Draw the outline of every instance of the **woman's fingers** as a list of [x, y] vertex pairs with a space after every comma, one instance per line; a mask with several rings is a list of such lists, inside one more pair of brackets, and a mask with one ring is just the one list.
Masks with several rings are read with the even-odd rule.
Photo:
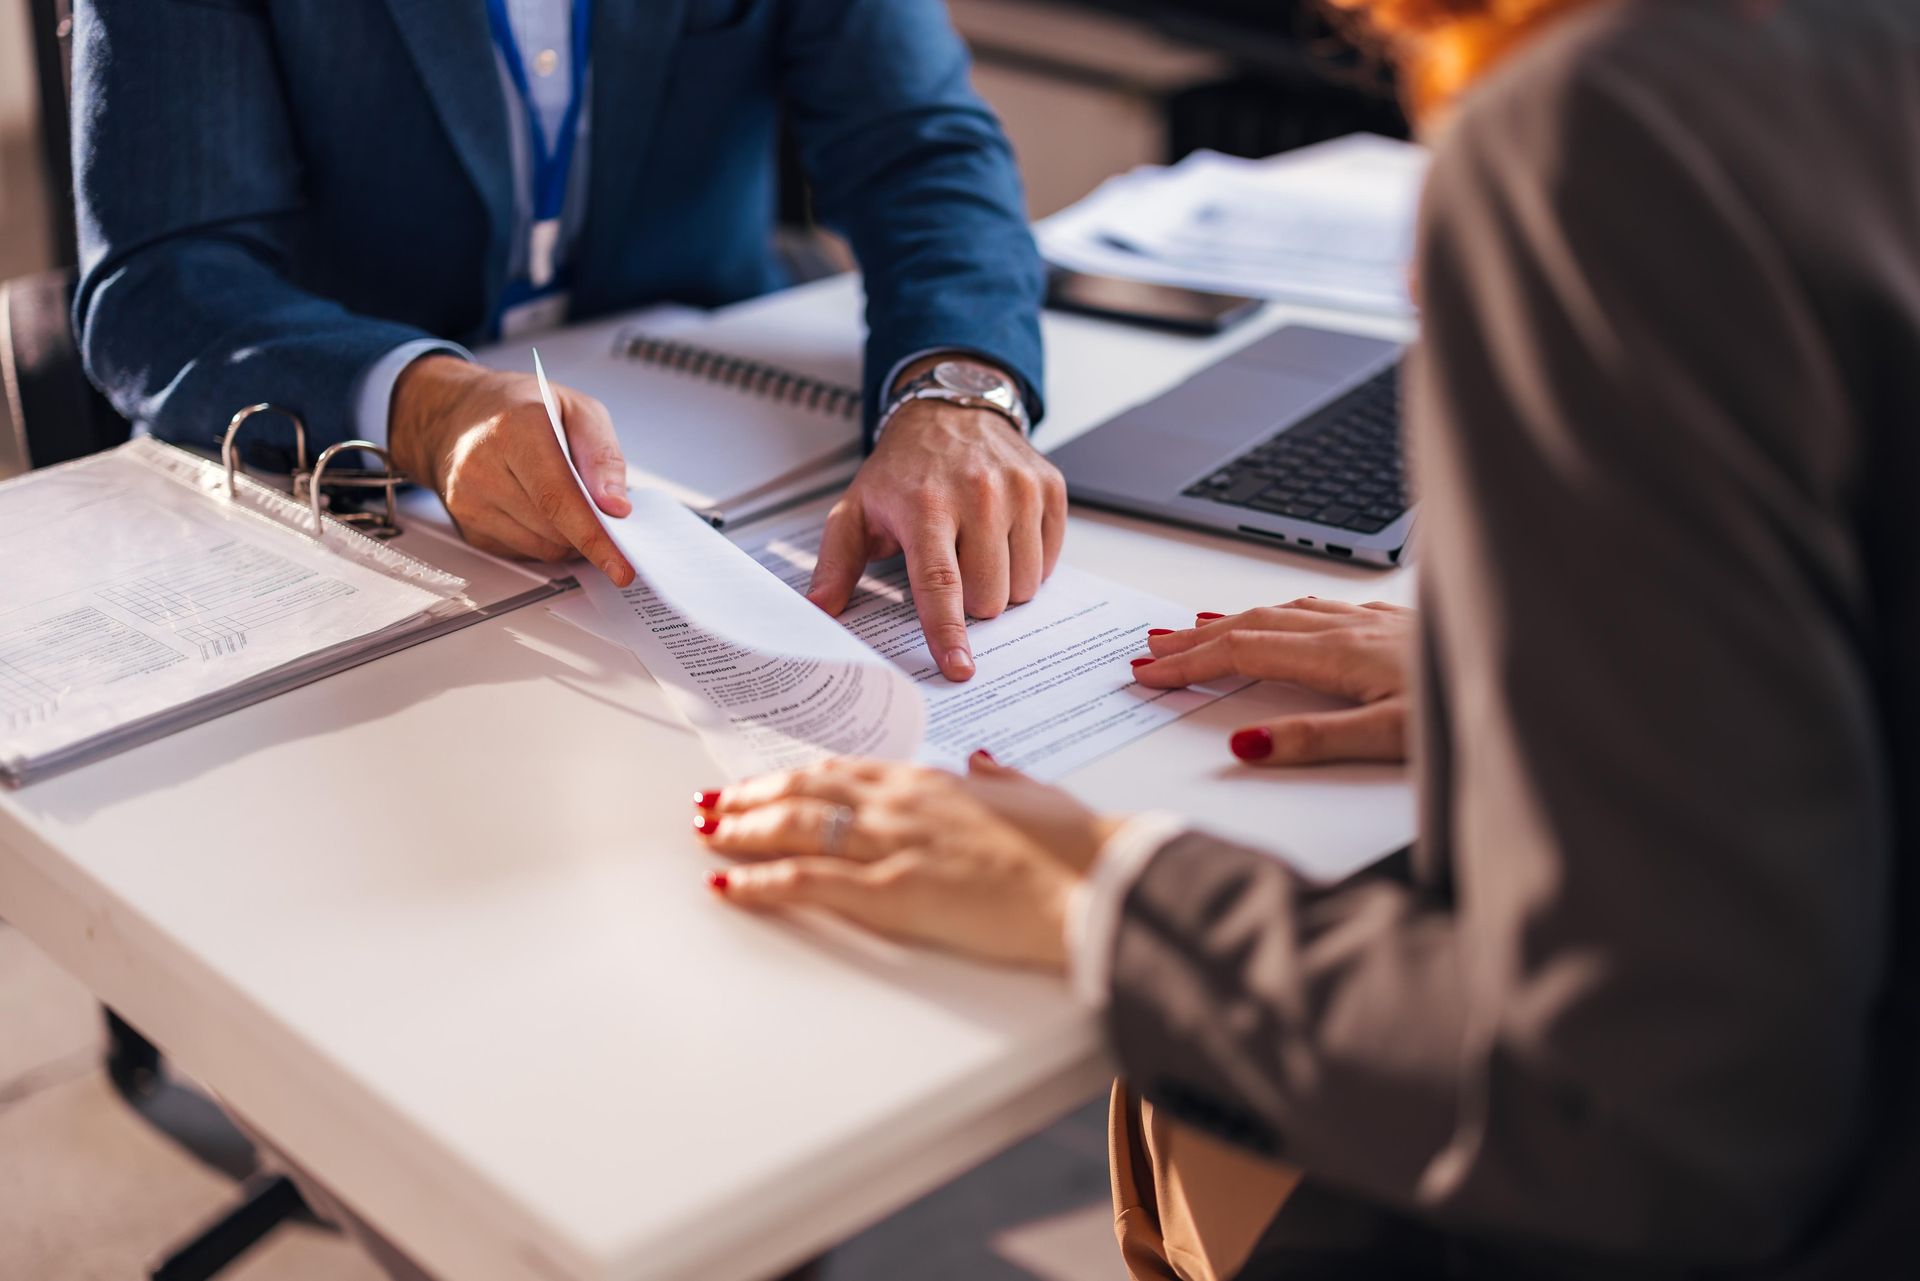
[[1002, 764], [985, 749], [976, 749], [967, 759], [968, 772], [970, 776], [991, 779], [1024, 780], [1028, 777], [1018, 770]]
[[858, 811], [800, 795], [741, 811], [716, 814], [702, 794], [700, 828], [710, 832], [711, 848], [749, 861], [709, 873], [709, 882], [727, 901], [753, 907], [821, 907], [877, 932], [994, 959], [1058, 969], [1064, 967], [1063, 929], [1076, 872], [1090, 866], [1112, 825], [1068, 797], [976, 755], [966, 780], [923, 768], [884, 775], [874, 786], [873, 801]]
[[1319, 601], [1310, 596], [1284, 605], [1266, 605], [1235, 615], [1214, 618], [1196, 626], [1174, 630], [1155, 630], [1146, 634], [1146, 646], [1157, 657], [1179, 653], [1238, 630], [1255, 630], [1259, 632], [1329, 632], [1350, 624], [1353, 615], [1365, 615], [1364, 608], [1332, 600], [1332, 609], [1319, 609]]
[[1320, 634], [1240, 629], [1221, 634], [1184, 651], [1146, 661], [1135, 660], [1134, 677], [1140, 684], [1155, 688], [1175, 688], [1230, 676], [1286, 681], [1337, 694], [1347, 687], [1341, 670], [1342, 652]]
[[[1175, 688], [1238, 673], [1235, 663], [1233, 633], [1200, 641], [1181, 651], [1161, 655], [1156, 645], [1153, 659], [1133, 659], [1133, 674], [1138, 683], [1155, 688]], [[1164, 642], [1167, 637], [1153, 637], [1149, 642]]]
[[883, 864], [858, 864], [829, 858], [801, 857], [716, 871], [709, 876], [709, 884], [730, 903], [752, 908], [813, 907], [826, 909], [876, 932], [897, 937], [913, 935], [909, 896], [901, 892], [896, 868]]
[[1405, 704], [1401, 699], [1392, 699], [1351, 710], [1287, 717], [1247, 727], [1235, 732], [1230, 739], [1231, 751], [1242, 760], [1259, 766], [1288, 766], [1345, 761], [1401, 762], [1407, 756]]
[[1203, 642], [1202, 628], [1172, 630], [1166, 629], [1150, 629], [1147, 636], [1147, 646], [1151, 654], [1157, 658], [1187, 651]]
[[741, 812], [718, 814], [702, 809], [694, 817], [694, 827], [715, 851], [740, 859], [769, 859], [800, 855], [870, 861], [887, 853], [861, 818], [861, 812], [852, 805], [807, 797], [795, 797]]
[[883, 763], [851, 758], [836, 758], [811, 767], [761, 775], [730, 786], [715, 793], [704, 794], [700, 806], [720, 814], [743, 812], [791, 798], [808, 798], [846, 805], [857, 805], [865, 799], [869, 785], [880, 778], [887, 767]]
[[1337, 599], [1306, 596], [1287, 603], [1283, 608], [1328, 614], [1351, 614], [1361, 612], [1364, 607], [1353, 603]]

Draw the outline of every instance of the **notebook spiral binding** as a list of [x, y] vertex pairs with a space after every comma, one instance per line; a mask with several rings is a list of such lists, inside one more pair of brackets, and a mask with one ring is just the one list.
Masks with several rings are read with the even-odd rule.
[[797, 373], [765, 362], [741, 357], [693, 344], [632, 333], [623, 335], [616, 341], [616, 353], [631, 359], [761, 396], [767, 399], [850, 420], [858, 416], [862, 400], [859, 389], [809, 375]]

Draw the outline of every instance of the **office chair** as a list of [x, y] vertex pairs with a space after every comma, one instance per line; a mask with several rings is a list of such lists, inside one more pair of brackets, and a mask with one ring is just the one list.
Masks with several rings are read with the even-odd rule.
[[69, 321], [76, 280], [71, 267], [0, 283], [0, 366], [18, 453], [27, 467], [47, 466], [92, 454], [127, 441], [132, 427], [85, 378]]
[[[116, 446], [131, 437], [131, 426], [86, 379], [71, 325], [71, 308], [76, 285], [69, 118], [71, 0], [29, 0], [34, 59], [39, 89], [42, 158], [49, 181], [53, 242], [59, 268], [0, 284], [0, 381], [15, 438], [15, 451], [26, 468], [51, 466]], [[306, 1209], [296, 1187], [283, 1176], [259, 1174], [255, 1149], [202, 1093], [168, 1079], [159, 1050], [114, 1011], [103, 1007], [107, 1045], [104, 1065], [117, 1092], [137, 1112], [202, 1161], [244, 1182], [240, 1203], [150, 1266], [151, 1281], [207, 1281], [280, 1223]]]

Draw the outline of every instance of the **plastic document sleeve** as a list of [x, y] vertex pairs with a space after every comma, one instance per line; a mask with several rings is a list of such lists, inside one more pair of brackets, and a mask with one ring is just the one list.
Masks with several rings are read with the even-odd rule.
[[489, 591], [500, 598], [476, 604], [468, 582], [323, 513], [318, 499], [301, 502], [218, 463], [145, 437], [120, 448], [0, 483], [0, 781], [13, 787], [134, 747], [572, 586], [522, 575]]

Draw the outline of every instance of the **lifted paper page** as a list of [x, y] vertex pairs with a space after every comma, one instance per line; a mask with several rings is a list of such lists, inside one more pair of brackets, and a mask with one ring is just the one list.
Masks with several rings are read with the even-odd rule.
[[[624, 519], [599, 518], [638, 576], [624, 591], [591, 569], [581, 574], [589, 598], [619, 642], [634, 650], [708, 744], [724, 770], [736, 778], [842, 754], [908, 759], [921, 740], [925, 713], [908, 680], [673, 498], [659, 491], [641, 490], [632, 495], [634, 511]], [[536, 368], [555, 432], [560, 433], [557, 409], [536, 358]]]
[[[1133, 682], [1129, 660], [1144, 654], [1147, 628], [1191, 625], [1191, 614], [1178, 606], [1062, 564], [1033, 600], [992, 619], [969, 622], [978, 674], [965, 684], [947, 681], [930, 658], [909, 594], [904, 566], [868, 574], [838, 622], [909, 677], [926, 703], [926, 738], [916, 757], [926, 763], [959, 770], [971, 751], [984, 747], [1003, 763], [1048, 781], [1057, 781], [1083, 765], [1250, 683], [1240, 680], [1179, 690], [1153, 690]], [[817, 516], [760, 535], [746, 550], [798, 593], [804, 590], [812, 571], [822, 526]]]
[[581, 574], [589, 598], [618, 641], [635, 651], [733, 779], [844, 754], [909, 759], [922, 736], [923, 714], [912, 684], [692, 513], [662, 493], [636, 492], [634, 514], [606, 526], [639, 575], [624, 591], [591, 569]]

